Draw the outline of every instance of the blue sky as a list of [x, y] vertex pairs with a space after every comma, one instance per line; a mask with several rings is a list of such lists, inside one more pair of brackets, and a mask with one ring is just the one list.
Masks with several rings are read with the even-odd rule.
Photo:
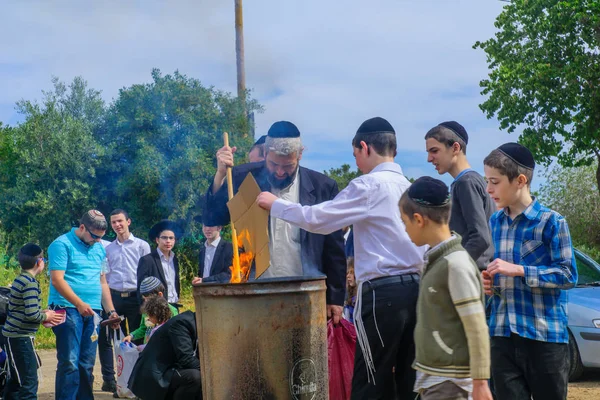
[[[493, 148], [507, 141], [516, 141], [517, 135], [499, 131], [497, 120], [487, 120], [477, 106], [484, 100], [480, 94], [479, 81], [487, 76], [486, 54], [471, 47], [478, 40], [484, 40], [495, 34], [494, 21], [505, 3], [495, 0], [442, 0], [304, 1], [246, 0], [244, 10], [247, 85], [267, 110], [256, 116], [257, 136], [265, 132], [274, 120], [291, 120], [300, 128], [306, 148], [302, 164], [320, 171], [348, 163], [354, 166], [349, 142], [360, 123], [370, 117], [381, 116], [389, 120], [397, 131], [399, 150], [396, 160], [410, 177], [437, 174], [426, 161], [423, 137], [427, 130], [445, 120], [457, 120], [465, 126], [470, 136], [468, 152], [473, 167], [482, 172], [482, 160]], [[59, 2], [4, 2], [0, 16], [0, 121], [11, 125], [20, 121], [13, 104], [20, 99], [40, 99], [42, 89], [50, 88], [52, 75], [68, 82], [80, 74], [94, 88], [102, 91], [105, 100], [111, 101], [122, 87], [149, 81], [151, 69], [157, 67], [167, 74], [177, 70], [220, 89], [236, 92], [234, 12], [233, 1], [207, 0], [167, 2], [157, 1], [127, 1], [82, 2], [66, 0]]]

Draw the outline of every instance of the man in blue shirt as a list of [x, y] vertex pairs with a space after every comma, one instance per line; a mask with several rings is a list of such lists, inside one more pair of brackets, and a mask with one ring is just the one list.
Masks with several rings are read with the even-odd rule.
[[94, 316], [99, 314], [103, 305], [111, 317], [116, 315], [102, 266], [106, 255], [104, 248], [100, 242], [107, 228], [107, 223], [103, 214], [95, 210], [90, 210], [84, 214], [80, 221], [80, 226], [61, 236], [52, 243], [48, 250], [51, 281], [48, 304], [55, 309], [65, 309], [66, 322], [52, 328], [56, 337], [56, 343], [58, 364], [55, 383], [55, 395], [57, 399], [82, 400], [93, 399], [92, 382], [92, 373], [95, 362], [97, 346], [98, 328], [94, 321]]

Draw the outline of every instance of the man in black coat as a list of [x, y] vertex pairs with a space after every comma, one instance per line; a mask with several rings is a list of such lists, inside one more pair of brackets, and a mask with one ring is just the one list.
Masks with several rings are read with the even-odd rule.
[[141, 305], [140, 286], [145, 277], [153, 276], [159, 279], [165, 288], [164, 296], [170, 304], [179, 307], [178, 303], [180, 294], [180, 278], [178, 262], [176, 255], [172, 250], [176, 241], [181, 235], [181, 231], [178, 225], [171, 221], [163, 220], [153, 226], [149, 233], [150, 240], [157, 243], [157, 248], [151, 251], [151, 253], [144, 256], [139, 260], [137, 272], [137, 279], [138, 295]]
[[129, 389], [138, 397], [144, 400], [163, 399], [181, 400], [186, 399], [202, 399], [202, 393], [195, 314], [189, 310], [172, 318], [162, 326], [154, 333], [141, 353], [133, 369], [128, 382]]
[[[271, 218], [269, 224], [271, 266], [262, 277], [281, 277], [327, 275], [327, 313], [337, 323], [342, 314], [342, 305], [344, 301], [346, 268], [342, 230], [326, 235], [314, 234], [295, 227], [279, 219]], [[303, 152], [300, 133], [295, 125], [284, 120], [273, 124], [269, 130], [265, 143], [265, 161], [256, 163], [244, 164], [233, 168], [232, 173], [234, 191], [236, 193], [248, 173], [252, 173], [262, 191], [269, 191], [280, 197], [305, 205], [314, 205], [334, 198], [339, 191], [335, 181], [318, 172], [298, 166]], [[211, 186], [208, 190], [204, 210], [210, 210], [219, 226], [230, 222], [230, 216], [226, 204], [228, 197], [225, 179], [227, 167], [233, 165], [233, 154], [237, 148], [223, 147], [217, 153], [218, 168]]]

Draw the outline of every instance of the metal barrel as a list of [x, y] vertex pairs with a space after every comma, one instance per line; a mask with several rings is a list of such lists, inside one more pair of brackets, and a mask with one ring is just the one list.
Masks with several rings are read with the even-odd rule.
[[317, 400], [328, 399], [328, 373], [325, 283], [325, 277], [303, 278], [266, 279], [240, 284], [216, 284], [212, 283], [195, 285], [193, 289], [196, 309], [203, 395], [203, 400], [243, 400], [270, 399]]

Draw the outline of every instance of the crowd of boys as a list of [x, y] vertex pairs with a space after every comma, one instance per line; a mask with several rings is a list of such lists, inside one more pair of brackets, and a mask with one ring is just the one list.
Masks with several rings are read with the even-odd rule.
[[[411, 184], [394, 160], [397, 148], [396, 133], [389, 122], [377, 116], [362, 123], [351, 142], [358, 169], [363, 173], [338, 194], [336, 183], [314, 171], [299, 167], [302, 150], [298, 128], [286, 121], [274, 123], [265, 139], [252, 150], [253, 163], [234, 168], [236, 190], [247, 172], [254, 174], [263, 191], [256, 202], [270, 212], [271, 277], [306, 275], [308, 266], [327, 274], [327, 313], [336, 323], [343, 313], [345, 270], [342, 229], [352, 225], [354, 271], [357, 288], [353, 317], [358, 336], [352, 388], [352, 399], [412, 399], [417, 392], [422, 399], [566, 399], [568, 377], [566, 291], [577, 283], [577, 272], [567, 223], [561, 215], [539, 204], [530, 191], [535, 164], [531, 151], [516, 143], [507, 143], [492, 151], [484, 160], [485, 179], [470, 167], [466, 157], [468, 135], [463, 126], [451, 120], [435, 126], [425, 136], [428, 160], [440, 174], [449, 173], [454, 179], [450, 188], [437, 179], [422, 177]], [[32, 339], [40, 323], [52, 324], [57, 340], [56, 398], [91, 399], [98, 326], [96, 316], [103, 311], [108, 319], [123, 314], [140, 327], [125, 340], [143, 339], [146, 324], [139, 314], [139, 299], [163, 295], [176, 315], [180, 293], [178, 261], [172, 250], [181, 230], [170, 221], [162, 221], [152, 228], [149, 238], [158, 245], [155, 250], [129, 232], [130, 219], [124, 210], [114, 210], [110, 220], [118, 238], [105, 248], [99, 243], [108, 228], [103, 214], [92, 209], [81, 218], [80, 225], [57, 239], [49, 247], [51, 283], [48, 310], [41, 310], [39, 285], [34, 277], [46, 266], [41, 247], [29, 243], [18, 253], [22, 271], [12, 285], [8, 319], [3, 329], [11, 375], [5, 393], [7, 399], [36, 398], [38, 363]], [[224, 147], [217, 153], [218, 171], [205, 199], [216, 225], [229, 217], [224, 201], [226, 190], [223, 171], [233, 164], [234, 148]], [[192, 361], [178, 376], [189, 385], [169, 392], [199, 398], [199, 365]], [[206, 243], [195, 284], [226, 270], [211, 271], [220, 243]], [[195, 334], [193, 316], [185, 315], [165, 325]], [[114, 381], [111, 349], [101, 372], [107, 387]], [[198, 344], [185, 339], [192, 354]], [[159, 340], [170, 341], [167, 329]], [[105, 349], [110, 349], [110, 341], [101, 341]]]

